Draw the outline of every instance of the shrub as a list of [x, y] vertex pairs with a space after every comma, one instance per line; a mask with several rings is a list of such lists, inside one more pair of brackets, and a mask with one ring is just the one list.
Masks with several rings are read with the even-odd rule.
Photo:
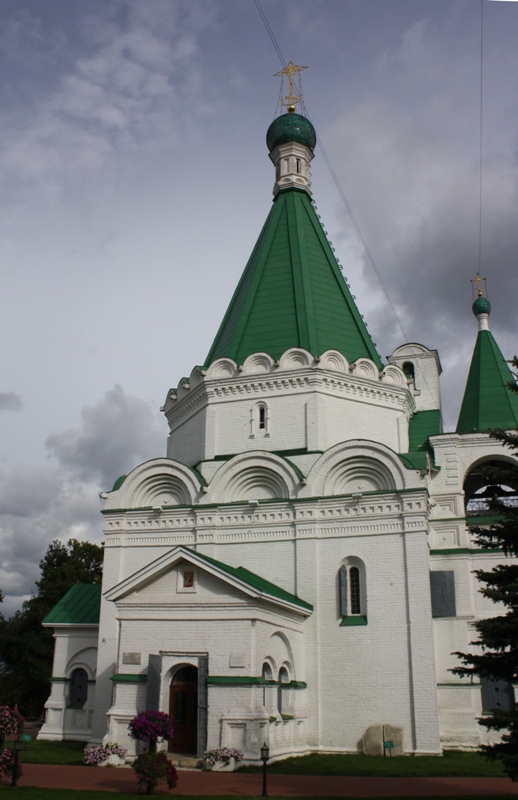
[[158, 711], [150, 710], [146, 710], [141, 712], [134, 718], [130, 722], [128, 727], [132, 738], [136, 740], [147, 741], [151, 744], [148, 750], [152, 751], [156, 749], [156, 744], [157, 740], [169, 739], [173, 737], [174, 730], [168, 714]]
[[[0, 778], [3, 772], [8, 777], [12, 777], [15, 760], [13, 750], [6, 748], [0, 751]], [[20, 763], [18, 761], [17, 772], [17, 779], [21, 777], [22, 773], [22, 768]]]
[[21, 714], [16, 710], [11, 709], [10, 707], [5, 705], [0, 707], [0, 740], [6, 739], [5, 737], [19, 733], [22, 731], [25, 720]]
[[177, 771], [165, 752], [151, 752], [140, 755], [133, 764], [133, 768], [136, 772], [139, 789], [146, 789], [147, 794], [152, 794], [154, 789], [159, 782], [165, 779], [169, 788], [172, 789], [176, 787], [178, 778]]

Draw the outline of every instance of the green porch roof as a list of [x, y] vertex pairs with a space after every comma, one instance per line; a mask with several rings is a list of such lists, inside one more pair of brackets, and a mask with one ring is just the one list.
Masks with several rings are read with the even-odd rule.
[[[305, 601], [243, 567], [232, 567], [222, 562], [216, 560], [197, 551], [193, 551], [201, 559], [217, 567], [231, 576], [237, 578], [251, 586], [253, 588], [277, 598], [294, 604], [311, 611], [313, 610], [313, 606]], [[183, 548], [182, 549], [189, 550], [189, 548]]]
[[370, 358], [381, 369], [382, 363], [346, 283], [309, 197], [305, 191], [292, 188], [278, 194], [232, 299], [204, 365], [208, 367], [216, 358], [229, 357], [241, 365], [251, 353], [266, 352], [276, 360], [290, 347], [302, 347], [317, 357], [330, 348], [338, 350], [352, 363], [360, 357]]
[[99, 624], [101, 592], [101, 584], [74, 584], [43, 620], [43, 624], [48, 625], [68, 624], [73, 625], [92, 625]]
[[514, 382], [513, 375], [496, 342], [490, 331], [482, 330], [478, 333], [456, 431], [459, 434], [482, 432], [497, 428], [506, 430], [518, 428], [518, 395], [509, 390], [508, 384]]

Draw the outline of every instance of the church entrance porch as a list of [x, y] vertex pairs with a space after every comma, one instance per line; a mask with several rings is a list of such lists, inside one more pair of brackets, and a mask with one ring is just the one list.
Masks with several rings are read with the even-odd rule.
[[191, 666], [186, 666], [177, 671], [171, 681], [169, 699], [169, 714], [173, 722], [174, 730], [174, 739], [169, 740], [168, 747], [169, 752], [192, 754], [196, 754], [197, 750], [198, 716], [198, 668]]

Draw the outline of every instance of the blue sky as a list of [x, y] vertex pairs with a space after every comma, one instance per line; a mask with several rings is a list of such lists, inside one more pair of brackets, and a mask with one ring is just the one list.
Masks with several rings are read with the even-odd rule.
[[[3, 279], [0, 314], [4, 342], [0, 391], [0, 581], [8, 614], [30, 593], [41, 556], [53, 537], [101, 539], [98, 493], [142, 460], [165, 453], [166, 426], [158, 410], [169, 388], [205, 358], [232, 293], [270, 207], [273, 172], [265, 145], [265, 132], [276, 112], [281, 65], [252, 0], [33, 0], [5, 0], [0, 6], [0, 98], [3, 118], [0, 153], [0, 251]], [[469, 281], [478, 270], [479, 174], [480, 0], [260, 0], [285, 58], [309, 67], [303, 74], [304, 101], [388, 290], [388, 304], [318, 149], [312, 167], [314, 196], [324, 223], [383, 358], [406, 339], [438, 348], [444, 369], [443, 392], [446, 426], [454, 428], [476, 332]], [[518, 4], [484, 0], [482, 265], [493, 307], [491, 327], [506, 357], [516, 353], [517, 283]], [[396, 309], [406, 335], [398, 327], [390, 305]]]

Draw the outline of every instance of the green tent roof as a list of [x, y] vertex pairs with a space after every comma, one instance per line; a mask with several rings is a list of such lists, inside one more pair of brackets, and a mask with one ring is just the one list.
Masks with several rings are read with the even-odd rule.
[[497, 428], [506, 430], [518, 428], [518, 395], [509, 390], [508, 384], [515, 381], [510, 369], [490, 331], [483, 330], [478, 333], [456, 431], [459, 434], [482, 432]]
[[75, 625], [90, 625], [99, 624], [101, 592], [101, 584], [75, 584], [43, 619], [43, 624], [48, 625], [66, 624]]
[[292, 188], [278, 194], [232, 299], [205, 363], [206, 368], [219, 357], [230, 357], [240, 364], [253, 352], [266, 352], [276, 360], [290, 347], [302, 347], [317, 357], [330, 348], [338, 350], [352, 363], [360, 357], [370, 358], [381, 369], [382, 363], [346, 283], [309, 197], [305, 191]]

